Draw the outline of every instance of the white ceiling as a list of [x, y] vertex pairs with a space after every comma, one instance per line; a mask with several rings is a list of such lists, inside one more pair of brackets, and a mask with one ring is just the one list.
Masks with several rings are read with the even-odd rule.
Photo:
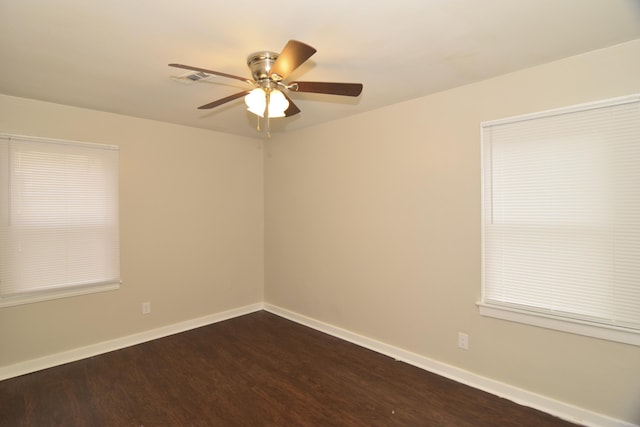
[[318, 52], [286, 80], [363, 82], [363, 94], [357, 98], [313, 94], [289, 93], [303, 113], [292, 117], [272, 120], [273, 133], [305, 127], [411, 99], [531, 66], [640, 38], [640, 0], [327, 0], [311, 2], [287, 0], [255, 1], [172, 0], [0, 0], [0, 93], [181, 124], [252, 137], [262, 137], [255, 131], [256, 117], [246, 111], [242, 98], [211, 110], [199, 110], [195, 107], [248, 88], [241, 81], [219, 77], [209, 81], [187, 84], [173, 78], [186, 72], [166, 65], [174, 62], [197, 66], [236, 75], [251, 77], [245, 61], [248, 54], [262, 50], [280, 51], [289, 39], [300, 40], [316, 48]]

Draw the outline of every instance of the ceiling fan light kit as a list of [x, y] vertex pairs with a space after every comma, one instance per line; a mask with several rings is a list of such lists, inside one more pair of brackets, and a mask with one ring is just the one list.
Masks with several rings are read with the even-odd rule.
[[290, 74], [307, 60], [315, 53], [316, 49], [304, 43], [294, 40], [290, 40], [279, 54], [271, 51], [263, 51], [250, 54], [247, 59], [247, 64], [252, 74], [252, 79], [192, 66], [174, 63], [169, 66], [240, 80], [253, 86], [253, 90], [245, 90], [198, 107], [200, 109], [210, 109], [244, 96], [248, 111], [267, 120], [267, 126], [270, 118], [287, 117], [300, 113], [300, 110], [286, 94], [286, 91], [329, 94], [356, 97], [360, 95], [364, 85], [357, 83], [311, 82], [298, 81], [287, 84], [284, 81]]
[[285, 113], [289, 105], [288, 101], [280, 90], [276, 89], [268, 89], [256, 88], [249, 92], [245, 97], [245, 101], [248, 111], [261, 117], [274, 118], [285, 117]]

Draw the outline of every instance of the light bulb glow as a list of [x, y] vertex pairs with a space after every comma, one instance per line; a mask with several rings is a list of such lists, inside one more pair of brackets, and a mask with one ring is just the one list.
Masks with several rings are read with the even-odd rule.
[[261, 117], [264, 117], [264, 113], [266, 105], [266, 95], [265, 91], [261, 88], [256, 88], [249, 92], [245, 97], [245, 102], [247, 106], [248, 111]]
[[[267, 100], [267, 94], [263, 88], [256, 88], [249, 92], [245, 97], [245, 102], [247, 106], [247, 110], [263, 118]], [[274, 89], [269, 91], [269, 105], [267, 113], [269, 118], [285, 117], [285, 112], [289, 106], [289, 102], [281, 91], [276, 89]]]
[[289, 102], [281, 91], [277, 90], [272, 90], [270, 94], [270, 99], [269, 103], [268, 116], [273, 118], [276, 117], [285, 117], [285, 112], [289, 106]]

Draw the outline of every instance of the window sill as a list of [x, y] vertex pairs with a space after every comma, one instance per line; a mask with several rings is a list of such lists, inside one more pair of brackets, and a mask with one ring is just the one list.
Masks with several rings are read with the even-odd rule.
[[113, 283], [111, 284], [104, 284], [86, 287], [82, 287], [59, 290], [49, 292], [23, 295], [12, 297], [0, 298], [0, 308], [39, 302], [63, 298], [73, 297], [83, 295], [120, 289], [120, 283]]
[[511, 307], [499, 306], [482, 302], [478, 303], [480, 315], [555, 330], [612, 341], [638, 346], [640, 346], [640, 331], [636, 331], [631, 329], [619, 328], [612, 326], [577, 320], [571, 320], [551, 315], [530, 312]]

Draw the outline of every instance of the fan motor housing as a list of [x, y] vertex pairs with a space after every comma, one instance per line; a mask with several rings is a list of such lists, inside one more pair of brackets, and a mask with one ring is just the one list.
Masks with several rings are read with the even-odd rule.
[[280, 54], [270, 51], [264, 51], [260, 52], [251, 53], [247, 58], [247, 64], [251, 71], [253, 79], [258, 82], [270, 78], [276, 81], [279, 81], [283, 79], [275, 74], [269, 76], [269, 71], [277, 59]]

